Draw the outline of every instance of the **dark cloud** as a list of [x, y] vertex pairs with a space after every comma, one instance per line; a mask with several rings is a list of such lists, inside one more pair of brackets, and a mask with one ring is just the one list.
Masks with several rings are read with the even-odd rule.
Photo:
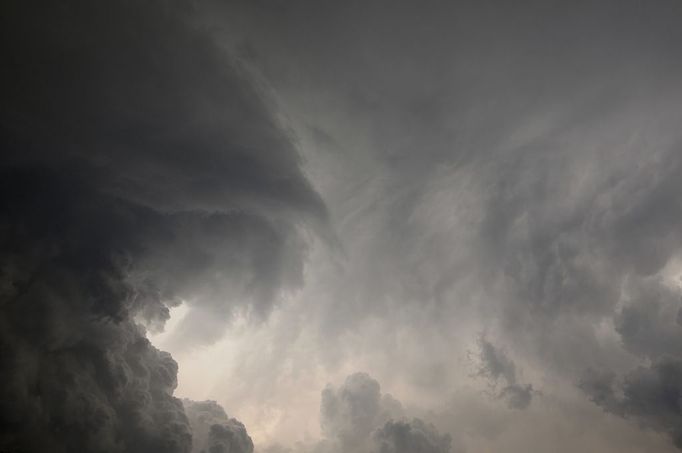
[[[267, 314], [281, 292], [301, 286], [305, 253], [304, 228], [325, 235], [325, 207], [300, 170], [301, 160], [288, 134], [281, 129], [265, 93], [251, 82], [248, 73], [215, 44], [193, 15], [192, 2], [152, 0], [143, 2], [10, 2], [4, 6], [1, 20], [3, 65], [0, 116], [2, 163], [0, 170], [0, 367], [2, 371], [0, 451], [189, 452], [192, 432], [180, 401], [173, 397], [178, 367], [173, 358], [151, 345], [138, 321], [158, 330], [169, 317], [168, 309], [183, 300], [191, 309], [179, 341], [189, 345], [216, 341], [237, 309], [254, 318]], [[209, 429], [208, 451], [252, 451], [244, 426], [231, 419]]]
[[629, 419], [634, 419], [643, 427], [667, 433], [678, 448], [682, 450], [682, 388], [680, 384], [682, 376], [682, 361], [680, 357], [679, 341], [682, 337], [682, 326], [677, 323], [680, 304], [680, 292], [656, 277], [630, 279], [624, 287], [625, 299], [623, 308], [615, 318], [615, 327], [627, 349], [648, 362], [621, 376], [610, 370], [589, 369], [580, 382], [580, 386], [591, 399], [604, 410]]
[[253, 443], [243, 424], [233, 418], [229, 418], [222, 407], [214, 401], [207, 401], [197, 402], [183, 399], [183, 405], [192, 430], [193, 442], [192, 453], [253, 453]]
[[155, 217], [145, 210], [85, 188], [73, 179], [60, 178], [43, 170], [5, 169], [2, 180], [2, 277], [1, 356], [3, 375], [1, 410], [3, 431], [1, 448], [13, 451], [67, 451], [120, 452], [187, 451], [191, 443], [191, 436], [181, 403], [171, 396], [176, 386], [177, 365], [170, 355], [154, 348], [144, 336], [144, 331], [130, 319], [136, 302], [125, 276], [126, 251], [141, 245], [125, 236], [135, 228], [135, 218]]
[[378, 446], [376, 450], [379, 453], [449, 453], [451, 449], [451, 439], [449, 435], [440, 435], [433, 426], [426, 424], [418, 418], [411, 421], [389, 421], [374, 433], [374, 439]]
[[[511, 409], [489, 423], [506, 426], [513, 417], [521, 433], [533, 433], [534, 421], [543, 420], [544, 434], [510, 446], [492, 434], [485, 439], [490, 450], [523, 451], [551, 443], [552, 423], [571, 417], [568, 431], [596, 433], [581, 441], [599, 451], [650, 444], [647, 430], [627, 432], [641, 443], [623, 441], [626, 428], [602, 429], [616, 417], [580, 416], [587, 401], [573, 386], [585, 369], [601, 370], [583, 379], [582, 389], [604, 409], [679, 439], [674, 380], [680, 353], [679, 261], [682, 254], [680, 63], [680, 3], [676, 0], [579, 2], [452, 2], [448, 3], [336, 2], [82, 2], [8, 3], [0, 19], [3, 66], [0, 87], [1, 204], [0, 325], [3, 376], [1, 448], [59, 451], [62, 444], [88, 451], [188, 451], [191, 428], [174, 393], [175, 364], [146, 341], [143, 329], [162, 330], [172, 308], [184, 300], [188, 312], [164, 341], [176, 357], [219, 340], [234, 316], [263, 320], [281, 297], [313, 282], [235, 348], [234, 380], [221, 380], [221, 401], [273, 403], [273, 414], [291, 414], [299, 391], [317, 394], [318, 385], [307, 385], [344, 369], [365, 369], [406, 394], [402, 400], [426, 410], [469, 382], [459, 360], [478, 331], [490, 332], [496, 342], [481, 346], [482, 374]], [[437, 449], [445, 446], [425, 423], [404, 420], [405, 411], [368, 376], [356, 375], [341, 387], [325, 389], [320, 410], [323, 437], [317, 452], [409, 448]], [[329, 256], [309, 246], [308, 232], [332, 241], [329, 222], [339, 231], [343, 252]], [[490, 416], [466, 414], [442, 429], [455, 433], [464, 418], [471, 446]], [[519, 365], [557, 393], [548, 405], [531, 402], [537, 393], [521, 376]], [[224, 424], [213, 433], [216, 446], [244, 438], [237, 424]], [[294, 415], [273, 416], [281, 426], [303, 428]], [[314, 266], [303, 268], [310, 251], [317, 254]], [[305, 176], [310, 176], [324, 197], [324, 204]]]
[[[498, 348], [484, 337], [480, 337], [479, 342], [479, 350], [480, 367], [476, 375], [489, 379], [499, 398], [506, 400], [508, 407], [515, 409], [525, 409], [530, 405], [533, 395], [533, 388], [531, 384], [521, 384], [517, 382], [517, 374], [515, 362], [510, 359], [505, 351]], [[502, 385], [497, 384], [502, 380]]]
[[635, 354], [654, 360], [666, 355], [680, 356], [679, 346], [682, 342], [682, 327], [678, 321], [678, 315], [682, 303], [682, 295], [679, 291], [662, 282], [660, 278], [650, 278], [631, 281], [625, 286], [626, 296], [623, 307], [615, 318], [615, 328], [620, 335], [626, 348]]
[[651, 366], [643, 366], [634, 370], [625, 376], [621, 383], [617, 383], [614, 373], [590, 371], [581, 382], [581, 386], [594, 402], [607, 411], [623, 417], [634, 419], [643, 427], [665, 432], [670, 435], [674, 443], [678, 448], [682, 449], [682, 361], [678, 359], [666, 358], [655, 361]]

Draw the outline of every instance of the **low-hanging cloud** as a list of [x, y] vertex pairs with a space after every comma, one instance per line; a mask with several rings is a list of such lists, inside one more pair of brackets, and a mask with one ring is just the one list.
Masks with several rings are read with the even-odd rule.
[[[323, 393], [322, 436], [317, 452], [397, 449], [400, 442], [440, 452], [443, 437], [413, 420], [415, 414], [474, 449], [516, 451], [549, 450], [555, 437], [570, 439], [560, 448], [602, 451], [668, 451], [679, 443], [678, 373], [680, 329], [679, 277], [682, 246], [680, 95], [680, 1], [522, 2], [298, 2], [84, 1], [9, 3], [0, 18], [3, 58], [0, 116], [2, 158], [0, 206], [0, 368], [11, 370], [0, 378], [1, 449], [115, 451], [189, 451], [193, 426], [174, 393], [177, 364], [146, 341], [146, 331], [162, 330], [172, 307], [184, 302], [184, 316], [162, 342], [180, 362], [203, 346], [217, 343], [235, 317], [260, 320], [276, 309], [274, 318], [230, 337], [230, 353], [182, 376], [182, 389], [227, 402], [228, 412], [247, 422], [255, 441], [306, 438], [320, 385], [349, 370], [364, 369], [400, 393], [405, 406], [388, 405], [373, 379], [358, 378]], [[463, 365], [467, 347], [481, 330], [490, 333], [492, 353], [480, 357], [494, 391], [493, 401], [482, 398]], [[345, 255], [330, 257], [312, 246], [307, 232], [328, 238], [330, 218], [342, 241]], [[216, 446], [227, 438], [245, 439], [237, 424], [217, 425]], [[450, 398], [462, 404], [450, 417], [433, 417]], [[263, 80], [256, 84], [249, 70], [255, 66]], [[521, 411], [502, 411], [498, 399]], [[265, 84], [275, 89], [276, 107]]]
[[[3, 7], [1, 48], [6, 62], [2, 71], [0, 121], [3, 158], [0, 170], [0, 367], [3, 371], [0, 388], [0, 451], [177, 452], [190, 452], [193, 433], [181, 402], [175, 396], [177, 365], [170, 355], [153, 347], [146, 338], [145, 328], [162, 328], [172, 306], [184, 301], [191, 310], [176, 340], [189, 346], [216, 341], [236, 311], [258, 318], [268, 313], [282, 291], [293, 291], [302, 284], [306, 229], [322, 233], [326, 220], [325, 207], [300, 170], [301, 160], [289, 136], [280, 127], [264, 93], [193, 18], [192, 2], [153, 0], [141, 2], [12, 2]], [[209, 451], [250, 451], [250, 440], [240, 423], [229, 419], [210, 428]]]

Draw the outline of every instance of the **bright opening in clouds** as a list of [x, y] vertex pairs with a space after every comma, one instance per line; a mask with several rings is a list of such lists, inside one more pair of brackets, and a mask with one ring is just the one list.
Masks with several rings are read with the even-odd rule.
[[0, 452], [185, 453], [313, 453], [674, 452], [682, 450], [682, 54], [682, 3], [672, 0], [479, 2], [142, 0], [24, 2], [9, 0], [1, 8], [0, 202]]

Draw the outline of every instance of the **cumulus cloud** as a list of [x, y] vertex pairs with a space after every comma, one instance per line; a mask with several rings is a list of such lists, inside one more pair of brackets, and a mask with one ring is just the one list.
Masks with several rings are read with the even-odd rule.
[[182, 402], [192, 430], [193, 441], [192, 446], [192, 453], [253, 453], [253, 443], [243, 424], [233, 418], [229, 418], [222, 407], [214, 401], [205, 401], [199, 402], [183, 399]]
[[402, 452], [449, 453], [451, 449], [451, 436], [439, 434], [433, 426], [418, 418], [407, 419], [401, 404], [389, 394], [381, 394], [379, 383], [366, 373], [356, 373], [348, 376], [342, 385], [337, 389], [329, 385], [322, 391], [320, 407], [320, 422], [324, 439], [314, 447], [315, 451], [347, 453], [398, 453]]
[[[140, 323], [159, 329], [168, 318], [169, 308], [185, 300], [191, 311], [177, 341], [189, 345], [215, 342], [236, 310], [258, 318], [268, 313], [282, 291], [292, 291], [301, 285], [305, 252], [304, 229], [322, 233], [326, 220], [325, 207], [300, 170], [301, 161], [289, 135], [281, 129], [264, 92], [254, 85], [245, 71], [215, 43], [194, 18], [190, 1], [9, 3], [2, 14], [2, 52], [6, 59], [0, 91], [4, 100], [0, 109], [2, 160], [0, 171], [0, 317], [1, 419], [0, 451], [189, 452], [192, 444], [191, 428], [180, 401], [173, 396], [178, 366], [170, 355], [151, 346]], [[232, 419], [209, 429], [207, 448], [211, 451], [251, 451], [244, 427]]]
[[440, 435], [433, 426], [425, 424], [421, 419], [414, 419], [411, 421], [389, 421], [374, 433], [374, 440], [378, 445], [376, 451], [379, 453], [449, 453], [451, 449], [451, 437], [448, 435]]
[[381, 395], [380, 386], [378, 382], [365, 373], [356, 373], [347, 377], [344, 383], [337, 389], [329, 385], [322, 391], [320, 407], [320, 423], [325, 437], [338, 440], [343, 451], [351, 451], [366, 442], [373, 430], [389, 418], [399, 416], [402, 410], [401, 404], [388, 395]]

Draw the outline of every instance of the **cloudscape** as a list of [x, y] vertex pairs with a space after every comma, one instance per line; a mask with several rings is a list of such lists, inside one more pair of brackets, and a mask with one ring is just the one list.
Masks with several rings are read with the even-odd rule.
[[2, 61], [0, 77], [0, 453], [470, 453], [677, 452], [682, 450], [682, 26], [682, 3], [675, 0], [532, 1], [461, 1], [101, 0], [8, 1], [0, 9]]

